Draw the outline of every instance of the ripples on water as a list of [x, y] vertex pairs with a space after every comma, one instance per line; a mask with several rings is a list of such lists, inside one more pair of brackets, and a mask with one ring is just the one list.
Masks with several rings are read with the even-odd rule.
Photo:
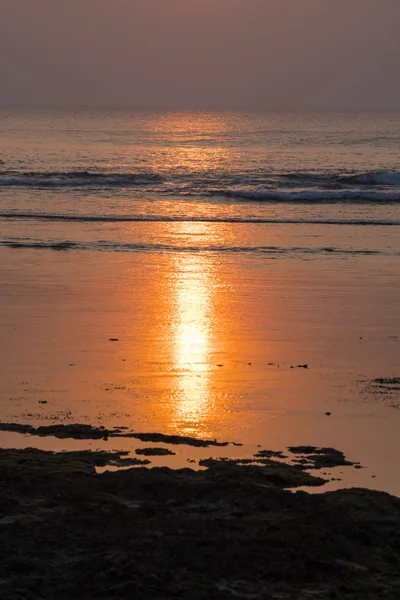
[[[76, 111], [1, 111], [3, 137], [0, 168], [0, 194], [2, 219], [11, 214], [66, 217], [73, 214], [88, 218], [171, 218], [234, 220], [284, 220], [297, 221], [305, 206], [312, 205], [302, 220], [338, 221], [336, 205], [344, 207], [346, 213], [342, 220], [399, 221], [400, 185], [399, 157], [400, 117], [396, 115], [325, 115], [258, 114], [239, 112], [102, 112], [83, 110]], [[382, 206], [388, 215], [387, 219], [382, 218]]]

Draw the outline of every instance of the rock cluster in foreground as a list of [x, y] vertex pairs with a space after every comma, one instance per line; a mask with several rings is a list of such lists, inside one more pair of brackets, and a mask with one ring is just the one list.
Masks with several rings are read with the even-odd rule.
[[6, 600], [55, 599], [196, 599], [357, 599], [400, 598], [400, 500], [384, 493], [355, 489], [313, 495], [284, 489], [289, 486], [318, 484], [322, 481], [294, 467], [271, 463], [261, 466], [214, 461], [208, 470], [202, 471], [136, 468], [117, 472], [95, 473], [96, 453], [78, 452], [57, 454], [29, 449], [25, 450], [0, 450], [0, 596]]

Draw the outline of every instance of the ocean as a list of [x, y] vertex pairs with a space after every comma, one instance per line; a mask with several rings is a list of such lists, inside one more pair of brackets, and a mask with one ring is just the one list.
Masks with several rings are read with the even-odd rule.
[[99, 110], [76, 108], [0, 110], [0, 210], [1, 362], [0, 419], [15, 422], [84, 422], [107, 425], [116, 423], [138, 429], [233, 440], [251, 447], [283, 448], [294, 443], [336, 446], [369, 467], [348, 475], [348, 484], [371, 485], [400, 495], [396, 456], [398, 452], [399, 398], [397, 385], [379, 386], [378, 380], [398, 378], [400, 322], [400, 114], [281, 113]]

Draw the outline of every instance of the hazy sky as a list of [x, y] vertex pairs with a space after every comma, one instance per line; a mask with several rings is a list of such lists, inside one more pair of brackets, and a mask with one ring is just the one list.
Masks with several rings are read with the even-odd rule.
[[0, 0], [0, 104], [84, 104], [153, 107], [203, 107], [396, 109], [400, 109], [400, 0]]

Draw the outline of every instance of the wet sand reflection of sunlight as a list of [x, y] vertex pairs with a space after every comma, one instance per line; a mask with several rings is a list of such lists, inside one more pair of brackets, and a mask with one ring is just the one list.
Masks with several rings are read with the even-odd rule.
[[197, 432], [201, 429], [211, 409], [210, 378], [210, 360], [212, 341], [212, 313], [213, 309], [212, 294], [212, 284], [210, 274], [210, 265], [204, 255], [182, 254], [176, 261], [177, 272], [175, 283], [174, 314], [173, 332], [174, 340], [174, 355], [175, 369], [178, 374], [178, 387], [175, 400], [176, 419], [183, 425], [187, 434]]

